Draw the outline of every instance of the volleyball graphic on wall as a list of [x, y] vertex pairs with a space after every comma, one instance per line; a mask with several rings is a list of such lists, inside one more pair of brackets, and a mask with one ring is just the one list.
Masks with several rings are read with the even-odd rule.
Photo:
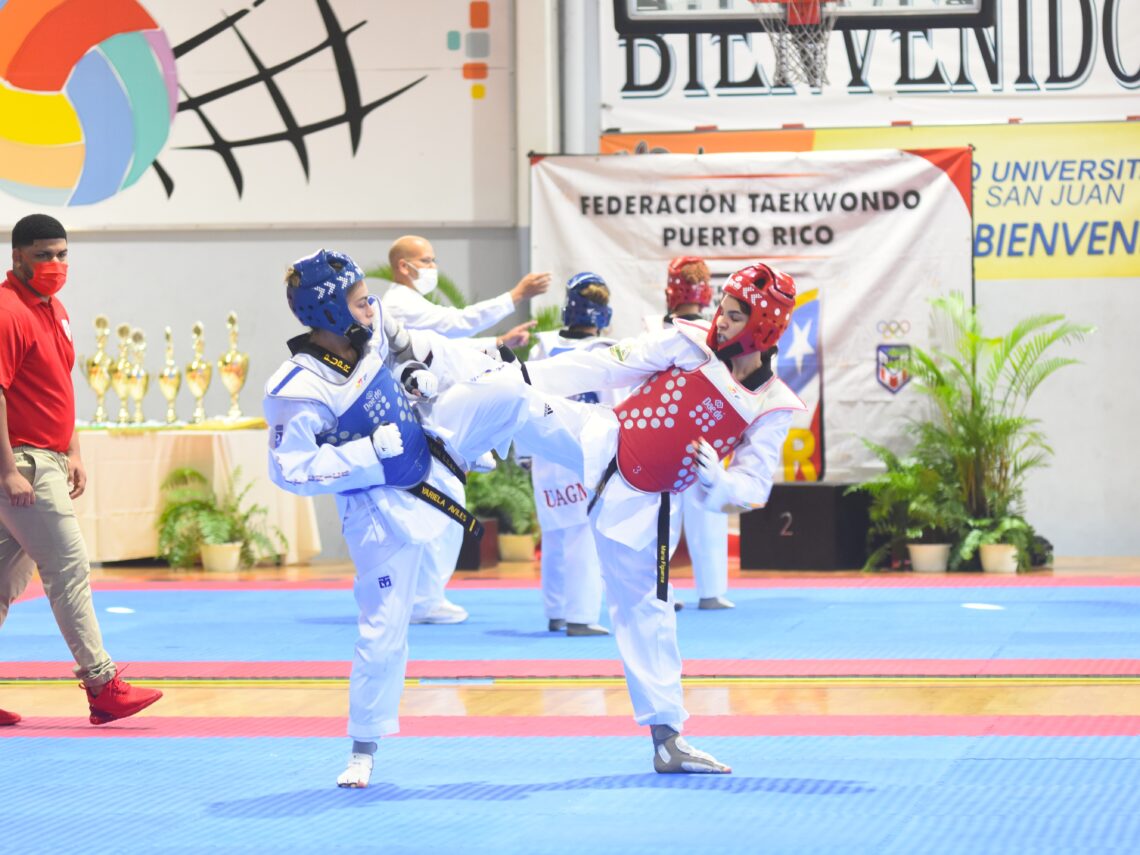
[[149, 168], [166, 143], [177, 105], [177, 82], [174, 56], [168, 38], [137, 0], [0, 0], [0, 189], [22, 199], [49, 205], [85, 205], [107, 199], [135, 182]]

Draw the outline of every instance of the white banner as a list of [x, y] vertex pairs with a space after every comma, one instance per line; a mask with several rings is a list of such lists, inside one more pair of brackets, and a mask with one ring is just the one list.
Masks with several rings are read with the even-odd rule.
[[1119, 121], [1138, 113], [1137, 91], [1140, 87], [1140, 3], [1135, 0], [997, 0], [997, 26], [962, 30], [952, 28], [905, 32], [858, 30], [832, 33], [827, 49], [827, 84], [817, 91], [805, 85], [774, 87], [775, 55], [765, 33], [648, 35], [625, 37], [615, 31], [611, 1], [600, 2], [601, 128], [626, 131], [683, 130], [712, 125], [721, 129], [772, 128], [800, 124], [811, 128], [880, 125], [903, 121], [918, 124], [1072, 121]]
[[177, 0], [74, 0], [65, 4], [7, 0], [0, 2], [0, 224], [13, 222], [31, 210], [49, 210], [71, 229], [101, 229], [446, 224], [505, 225], [514, 222], [516, 170], [514, 151], [511, 0], [378, 3], [371, 0], [219, 0], [210, 4]]
[[[641, 333], [645, 316], [663, 316], [667, 264], [676, 255], [700, 255], [708, 262], [718, 288], [723, 277], [757, 258], [793, 275], [798, 293], [796, 315], [781, 342], [776, 371], [810, 406], [794, 427], [785, 450], [783, 478], [790, 480], [858, 481], [873, 470], [861, 437], [899, 448], [904, 424], [920, 401], [898, 368], [899, 348], [930, 342], [928, 298], [954, 291], [971, 292], [970, 150], [940, 149], [921, 152], [883, 151], [580, 157], [546, 157], [532, 166], [532, 269], [551, 270], [562, 283], [582, 270], [598, 273], [610, 284], [614, 317], [610, 334], [621, 338]], [[548, 306], [562, 300], [562, 288], [535, 302]]]

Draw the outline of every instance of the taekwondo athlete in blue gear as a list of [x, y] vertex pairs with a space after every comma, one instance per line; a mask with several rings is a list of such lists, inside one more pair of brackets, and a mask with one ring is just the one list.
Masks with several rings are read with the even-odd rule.
[[360, 268], [347, 255], [323, 250], [296, 262], [286, 275], [288, 302], [295, 316], [312, 330], [288, 341], [292, 356], [268, 380], [263, 407], [269, 427], [269, 474], [279, 487], [300, 495], [334, 494], [350, 556], [356, 568], [354, 593], [358, 609], [358, 636], [351, 670], [348, 733], [354, 742], [348, 766], [338, 779], [338, 786], [357, 788], [368, 785], [378, 738], [398, 731], [398, 712], [407, 658], [407, 635], [419, 565], [428, 544], [457, 523], [475, 531], [479, 524], [452, 496], [460, 494], [468, 461], [505, 442], [526, 411], [523, 398], [503, 385], [481, 390], [448, 410], [451, 422], [419, 413], [438, 391], [437, 403], [467, 380], [438, 367], [462, 365], [473, 374], [497, 367], [489, 358], [481, 365], [470, 353], [448, 354], [446, 341], [430, 333], [405, 330], [395, 319], [383, 317], [379, 301], [370, 296]]
[[[601, 571], [587, 510], [592, 486], [583, 485], [580, 475], [564, 467], [538, 456], [533, 459], [532, 474], [537, 512], [542, 533], [541, 582], [545, 613], [550, 631], [565, 631], [568, 636], [606, 635], [609, 631], [599, 624], [602, 599]], [[536, 345], [529, 357], [529, 363], [572, 350], [610, 347], [615, 341], [598, 336], [611, 323], [612, 309], [608, 304], [610, 292], [603, 278], [596, 273], [582, 272], [569, 279], [562, 314], [563, 329], [538, 333]], [[576, 400], [588, 403], [614, 404], [621, 396], [608, 392], [588, 392], [575, 396]]]

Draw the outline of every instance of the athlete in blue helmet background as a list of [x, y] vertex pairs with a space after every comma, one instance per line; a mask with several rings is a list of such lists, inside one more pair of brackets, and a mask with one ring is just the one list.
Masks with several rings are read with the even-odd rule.
[[[550, 632], [565, 631], [568, 636], [588, 636], [609, 634], [600, 623], [602, 595], [601, 571], [587, 513], [591, 486], [584, 485], [578, 475], [563, 466], [535, 457], [531, 466], [537, 512], [542, 533], [541, 584], [545, 612]], [[537, 342], [529, 357], [531, 362], [569, 351], [608, 347], [615, 342], [600, 335], [611, 323], [610, 291], [604, 279], [596, 273], [582, 271], [569, 279], [561, 315], [564, 327], [559, 330], [537, 333]], [[575, 397], [590, 403], [599, 403], [601, 395], [590, 392]], [[620, 399], [619, 395], [607, 391], [604, 403], [612, 403]]]

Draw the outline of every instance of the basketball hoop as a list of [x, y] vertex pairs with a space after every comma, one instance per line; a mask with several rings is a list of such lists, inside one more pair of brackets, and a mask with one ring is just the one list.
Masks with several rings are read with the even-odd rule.
[[827, 83], [827, 52], [828, 40], [836, 20], [838, 0], [749, 0], [758, 14], [762, 25], [770, 37], [776, 59], [774, 86], [787, 86], [798, 81], [817, 88]]

